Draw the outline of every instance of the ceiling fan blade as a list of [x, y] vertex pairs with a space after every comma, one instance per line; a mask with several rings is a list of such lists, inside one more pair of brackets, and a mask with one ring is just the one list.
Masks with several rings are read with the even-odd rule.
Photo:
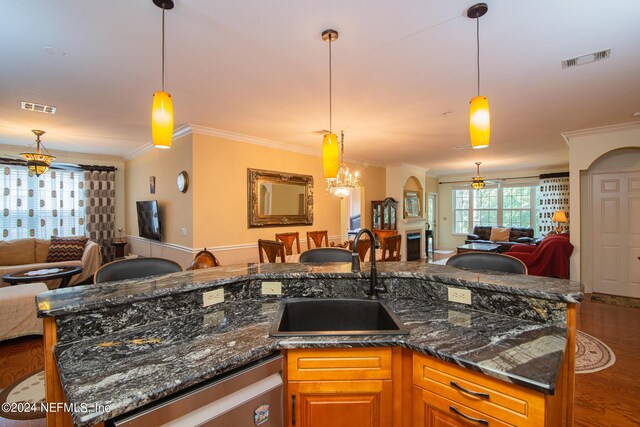
[[76, 164], [71, 163], [57, 162], [52, 162], [50, 168], [55, 169], [64, 170], [81, 171], [85, 170], [82, 167]]

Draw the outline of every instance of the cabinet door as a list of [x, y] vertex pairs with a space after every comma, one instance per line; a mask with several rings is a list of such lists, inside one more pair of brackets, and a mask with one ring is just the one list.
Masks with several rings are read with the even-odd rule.
[[287, 401], [291, 412], [289, 426], [294, 427], [387, 427], [392, 425], [392, 383], [389, 379], [379, 381], [341, 381], [319, 382], [289, 382]]

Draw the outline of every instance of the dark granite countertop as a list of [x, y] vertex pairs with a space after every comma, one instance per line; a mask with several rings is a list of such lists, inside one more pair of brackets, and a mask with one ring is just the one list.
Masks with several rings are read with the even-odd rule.
[[[306, 266], [298, 264], [234, 266], [171, 274], [154, 279], [145, 279], [65, 289], [42, 294], [37, 298], [42, 316], [56, 316], [59, 343], [55, 351], [62, 384], [69, 402], [97, 408], [83, 412], [71, 412], [76, 425], [87, 426], [125, 413], [282, 349], [293, 348], [399, 346], [451, 362], [505, 381], [552, 394], [566, 345], [566, 328], [563, 323], [565, 303], [580, 301], [579, 284], [563, 280], [521, 276], [476, 273], [420, 263], [388, 263], [381, 267], [381, 275], [390, 291], [383, 297], [410, 331], [409, 335], [296, 337], [276, 338], [268, 336], [280, 299], [262, 297], [258, 291], [262, 280], [283, 280], [283, 296], [334, 297], [365, 297], [367, 273], [351, 273], [348, 265]], [[446, 286], [471, 288], [474, 300], [474, 306], [446, 302]], [[224, 285], [226, 302], [201, 309], [202, 291]]]

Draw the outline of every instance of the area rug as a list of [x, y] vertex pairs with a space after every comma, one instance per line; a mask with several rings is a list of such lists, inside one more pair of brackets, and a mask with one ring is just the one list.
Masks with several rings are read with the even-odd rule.
[[638, 308], [640, 308], [640, 299], [636, 298], [620, 296], [604, 294], [596, 293], [592, 293], [590, 300], [592, 302], [604, 303], [619, 306]]
[[[21, 379], [7, 387], [0, 393], [0, 417], [17, 420], [22, 420], [40, 418], [44, 418], [46, 414], [40, 410], [40, 404], [45, 402], [44, 370], [39, 371]], [[4, 404], [9, 402], [9, 405]]]
[[576, 374], [593, 373], [607, 368], [613, 365], [616, 360], [615, 355], [611, 349], [605, 344], [599, 340], [579, 330], [576, 333], [576, 357], [575, 370]]

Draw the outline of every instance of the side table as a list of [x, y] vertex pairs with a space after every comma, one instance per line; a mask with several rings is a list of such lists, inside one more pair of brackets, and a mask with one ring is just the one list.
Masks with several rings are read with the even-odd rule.
[[125, 254], [125, 248], [127, 244], [127, 242], [123, 240], [124, 241], [114, 241], [115, 251], [115, 257], [118, 258], [123, 258]]

